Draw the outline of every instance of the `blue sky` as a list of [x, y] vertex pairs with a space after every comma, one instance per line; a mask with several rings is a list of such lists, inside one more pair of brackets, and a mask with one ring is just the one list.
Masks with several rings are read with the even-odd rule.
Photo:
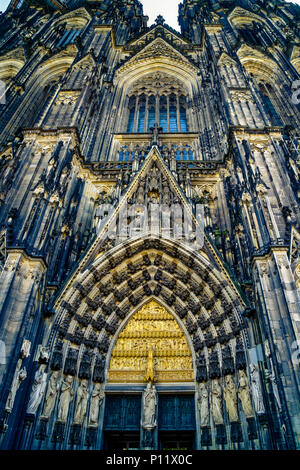
[[[178, 6], [179, 0], [141, 0], [144, 6], [144, 14], [149, 16], [149, 25], [153, 23], [156, 17], [160, 14], [164, 17], [167, 23], [174, 28], [178, 29], [177, 19], [178, 11]], [[0, 11], [5, 11], [8, 5], [10, 0], [0, 0]]]
[[[144, 14], [149, 16], [149, 20], [148, 25], [152, 25], [156, 17], [160, 14], [164, 17], [167, 23], [172, 27], [179, 30], [179, 27], [177, 21], [178, 12], [178, 8], [179, 0], [140, 0], [144, 6]], [[0, 0], [0, 11], [4, 11], [7, 7], [9, 3], [9, 0]], [[294, 3], [300, 4], [300, 0], [294, 0]]]

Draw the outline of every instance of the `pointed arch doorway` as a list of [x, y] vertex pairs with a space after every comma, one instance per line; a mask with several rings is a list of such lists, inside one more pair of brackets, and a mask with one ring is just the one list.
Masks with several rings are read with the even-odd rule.
[[[117, 339], [112, 349], [107, 377], [107, 388], [106, 407], [104, 417], [104, 445], [106, 449], [116, 448], [123, 449], [151, 448], [155, 449], [194, 449], [195, 431], [196, 427], [195, 420], [194, 378], [193, 359], [187, 336], [180, 322], [162, 305], [153, 299], [138, 309], [120, 329]], [[143, 426], [143, 396], [148, 383], [156, 390], [155, 425], [150, 433]]]

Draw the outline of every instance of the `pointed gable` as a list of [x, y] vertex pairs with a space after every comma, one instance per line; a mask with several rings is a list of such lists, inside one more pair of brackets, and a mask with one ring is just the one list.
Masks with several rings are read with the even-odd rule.
[[[173, 174], [166, 166], [157, 146], [153, 145], [143, 165], [137, 173], [116, 205], [109, 207], [106, 203], [103, 211], [106, 215], [97, 227], [97, 237], [86, 253], [77, 269], [64, 287], [64, 291], [68, 290], [77, 277], [90, 269], [95, 261], [103, 257], [108, 257], [112, 253], [122, 248], [123, 244], [129, 241], [156, 237], [163, 240], [175, 242], [180, 247], [188, 252], [200, 255], [210, 263], [211, 268], [223, 273], [228, 282], [235, 288], [229, 274], [224, 267], [223, 263], [204, 232], [204, 219], [201, 215], [201, 211], [195, 216], [189, 203], [184, 193], [177, 182]], [[171, 210], [170, 226], [161, 224], [163, 217], [168, 217], [168, 210]], [[60, 298], [64, 295], [61, 291]], [[133, 225], [132, 221], [138, 222]], [[147, 225], [145, 222], [147, 216]]]
[[194, 64], [190, 58], [188, 58], [167, 42], [162, 38], [156, 38], [149, 44], [130, 58], [123, 64], [119, 68], [116, 73], [116, 78], [136, 68], [148, 65], [153, 63], [156, 67], [162, 64], [168, 64], [182, 68], [187, 72], [194, 73], [194, 74], [198, 72], [198, 67]]

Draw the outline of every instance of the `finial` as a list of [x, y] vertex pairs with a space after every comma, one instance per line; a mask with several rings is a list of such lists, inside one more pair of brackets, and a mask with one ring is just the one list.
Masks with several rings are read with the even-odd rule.
[[159, 25], [163, 25], [165, 22], [165, 20], [162, 15], [158, 15], [155, 21], [156, 24]]

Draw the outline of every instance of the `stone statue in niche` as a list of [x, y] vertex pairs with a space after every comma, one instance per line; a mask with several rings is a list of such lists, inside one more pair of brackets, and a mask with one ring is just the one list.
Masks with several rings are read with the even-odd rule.
[[88, 381], [85, 379], [83, 379], [77, 391], [76, 402], [74, 419], [74, 423], [77, 424], [82, 424], [83, 421], [86, 415], [88, 399]]
[[137, 191], [136, 196], [136, 204], [140, 204], [143, 205], [144, 203], [144, 187], [141, 183]]
[[208, 427], [209, 425], [209, 395], [207, 387], [204, 383], [199, 383], [199, 387], [198, 408], [200, 412], [200, 415], [201, 427]]
[[55, 403], [57, 394], [59, 389], [60, 383], [59, 377], [60, 373], [59, 371], [55, 371], [51, 374], [45, 400], [44, 407], [42, 415], [44, 417], [49, 418], [53, 410]]
[[254, 403], [255, 409], [258, 414], [263, 414], [265, 413], [265, 409], [263, 399], [260, 382], [258, 367], [254, 364], [250, 364], [250, 370], [251, 382], [252, 392]]
[[148, 186], [149, 191], [158, 191], [158, 169], [154, 167], [154, 168], [151, 169], [149, 173], [150, 175], [149, 188]]
[[272, 369], [270, 370], [266, 369], [265, 371], [267, 379], [269, 379], [271, 382], [273, 393], [275, 397], [278, 408], [281, 410], [281, 405], [278, 388], [276, 377], [274, 371], [272, 363], [271, 365]]
[[237, 422], [239, 419], [238, 415], [237, 402], [237, 397], [236, 388], [235, 384], [231, 375], [227, 375], [226, 377], [225, 375], [225, 380], [224, 395], [226, 407], [230, 423], [231, 422]]
[[218, 379], [214, 379], [213, 381], [212, 379], [211, 398], [211, 407], [214, 421], [215, 425], [218, 425], [223, 424], [224, 420], [223, 421], [222, 404], [222, 390], [220, 385]]
[[241, 370], [239, 372], [239, 379], [238, 396], [241, 402], [243, 410], [247, 418], [253, 417], [254, 415], [253, 409], [251, 401], [250, 392], [247, 375], [246, 375], [245, 371]]
[[97, 383], [94, 388], [91, 399], [90, 409], [89, 424], [93, 426], [97, 426], [98, 424], [99, 412], [103, 402], [105, 394], [103, 389], [103, 385], [98, 383]]
[[6, 411], [11, 412], [13, 408], [17, 392], [23, 380], [24, 381], [25, 380], [27, 376], [27, 372], [25, 367], [21, 369], [22, 360], [20, 359], [17, 364], [17, 365], [14, 376], [5, 407]]
[[165, 183], [163, 187], [163, 192], [162, 203], [168, 205], [170, 204], [171, 200], [171, 193], [169, 187], [167, 183]]
[[73, 377], [70, 375], [68, 375], [62, 384], [58, 408], [58, 421], [64, 422], [64, 424], [67, 420], [68, 413], [70, 404], [73, 398], [74, 392], [72, 388], [73, 384]]
[[155, 385], [151, 385], [149, 381], [143, 395], [143, 419], [142, 424], [143, 428], [148, 429], [153, 429], [156, 425], [156, 409], [157, 401], [156, 390]]
[[24, 340], [21, 349], [21, 356], [23, 359], [29, 357], [30, 353], [31, 343], [29, 340]]
[[46, 387], [47, 377], [47, 373], [45, 373], [45, 370], [46, 366], [44, 363], [36, 372], [31, 392], [27, 408], [27, 413], [30, 414], [36, 414], [37, 411], [45, 391]]

